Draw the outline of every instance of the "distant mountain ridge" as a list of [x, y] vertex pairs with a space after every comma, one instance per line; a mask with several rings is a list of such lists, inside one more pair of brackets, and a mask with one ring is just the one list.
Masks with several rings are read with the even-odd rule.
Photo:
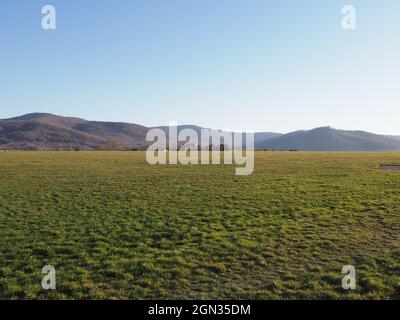
[[308, 151], [391, 151], [400, 150], [400, 139], [361, 131], [351, 131], [339, 130], [328, 127], [321, 127], [306, 131], [297, 131], [279, 136], [265, 141], [257, 146], [257, 148], [267, 149], [288, 150], [292, 149]]
[[0, 149], [13, 150], [110, 150], [119, 149], [123, 150], [139, 148], [144, 148], [147, 144], [145, 139], [148, 128], [139, 125], [119, 122], [111, 122], [89, 121], [83, 119], [70, 117], [65, 117], [44, 113], [34, 113], [8, 119], [0, 120]]
[[[146, 142], [146, 134], [152, 128], [136, 124], [120, 122], [90, 121], [84, 119], [72, 117], [64, 117], [47, 113], [31, 113], [21, 116], [0, 120], [0, 150], [145, 150], [151, 142]], [[286, 134], [270, 132], [256, 132], [254, 137], [255, 143], [255, 149], [295, 150], [316, 151], [379, 151], [400, 150], [400, 137], [379, 135], [361, 131], [351, 131], [339, 130], [328, 127], [324, 127], [305, 131], [297, 131]], [[191, 125], [178, 126], [178, 131], [189, 127], [199, 133], [202, 127]], [[161, 126], [159, 128], [167, 132], [169, 127]]]

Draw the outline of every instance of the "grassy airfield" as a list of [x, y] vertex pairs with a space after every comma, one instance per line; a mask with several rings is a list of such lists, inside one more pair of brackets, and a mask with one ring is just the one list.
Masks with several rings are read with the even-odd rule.
[[[400, 164], [400, 153], [336, 153], [256, 152], [254, 173], [249, 176], [235, 176], [235, 165], [175, 165], [149, 166], [143, 152], [0, 152], [0, 299], [127, 299], [191, 299], [343, 299], [400, 298], [400, 171], [381, 171], [380, 164]], [[344, 265], [354, 265], [357, 271], [357, 290], [346, 291], [341, 288], [341, 270]], [[57, 290], [42, 290], [42, 267], [48, 264], [56, 268]]]

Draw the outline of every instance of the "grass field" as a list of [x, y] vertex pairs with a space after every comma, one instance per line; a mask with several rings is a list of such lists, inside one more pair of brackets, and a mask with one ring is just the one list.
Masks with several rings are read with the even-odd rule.
[[[256, 152], [255, 171], [251, 176], [235, 176], [233, 165], [149, 166], [142, 152], [47, 152], [27, 153], [1, 152], [0, 157], [0, 299], [32, 299], [53, 298], [60, 299], [103, 298], [126, 299], [178, 298], [231, 299], [400, 298], [400, 171], [379, 171], [379, 164], [400, 163], [400, 153], [300, 153]], [[349, 293], [341, 288], [342, 265], [355, 265], [357, 272], [357, 289]], [[46, 291], [41, 288], [41, 268], [48, 263], [57, 270], [57, 289]]]

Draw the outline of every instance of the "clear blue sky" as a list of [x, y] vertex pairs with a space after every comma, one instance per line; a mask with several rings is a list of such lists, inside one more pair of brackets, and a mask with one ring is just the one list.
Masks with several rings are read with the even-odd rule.
[[[47, 112], [96, 120], [125, 121], [151, 126], [167, 124], [169, 120], [218, 128], [285, 132], [328, 125], [344, 129], [360, 129], [378, 133], [400, 134], [400, 1], [396, 0], [168, 0], [45, 0], [0, 0], [0, 119], [30, 112]], [[341, 27], [341, 7], [347, 3], [357, 8], [357, 31], [343, 31]], [[57, 30], [45, 32], [41, 27], [41, 7], [47, 4], [55, 5], [57, 12]]]

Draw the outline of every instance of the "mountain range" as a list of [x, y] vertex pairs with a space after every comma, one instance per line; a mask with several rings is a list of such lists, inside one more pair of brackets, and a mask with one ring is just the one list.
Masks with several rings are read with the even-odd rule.
[[[79, 118], [61, 116], [45, 113], [31, 113], [22, 116], [0, 120], [0, 150], [145, 150], [150, 143], [146, 141], [146, 133], [152, 128], [136, 124], [119, 122], [90, 121]], [[383, 151], [400, 150], [400, 136], [379, 135], [362, 131], [351, 131], [339, 130], [328, 127], [322, 127], [309, 130], [302, 130], [285, 134], [270, 132], [255, 132], [255, 149], [321, 151]], [[179, 131], [188, 127], [200, 133], [201, 127], [192, 125], [177, 126]], [[168, 127], [158, 127], [168, 132]]]

